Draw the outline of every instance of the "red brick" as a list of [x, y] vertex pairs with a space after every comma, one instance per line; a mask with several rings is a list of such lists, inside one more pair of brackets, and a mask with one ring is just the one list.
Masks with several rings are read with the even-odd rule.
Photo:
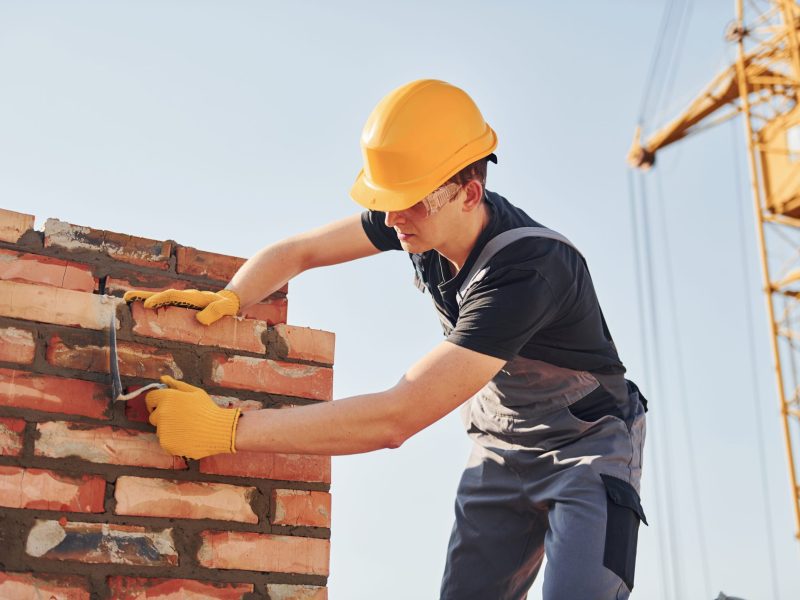
[[108, 419], [106, 413], [110, 399], [110, 386], [87, 381], [37, 374], [20, 370], [0, 368], [0, 406], [29, 409], [39, 411], [79, 415], [97, 419]]
[[254, 584], [244, 583], [228, 583], [206, 582], [184, 579], [153, 579], [122, 577], [108, 577], [108, 584], [112, 599], [117, 600], [241, 600], [254, 591]]
[[199, 276], [227, 283], [244, 263], [246, 259], [199, 250], [191, 247], [179, 246], [176, 252], [177, 259], [176, 266], [177, 273]]
[[[118, 340], [117, 350], [120, 375], [156, 379], [165, 374], [181, 379], [183, 374], [170, 351], [151, 346]], [[63, 342], [59, 336], [53, 336], [47, 343], [46, 360], [55, 366], [88, 371], [109, 372], [109, 362], [110, 350], [108, 346], [69, 344]]]
[[26, 553], [30, 556], [52, 560], [65, 560], [96, 564], [116, 564], [158, 566], [174, 566], [178, 564], [178, 555], [174, 545], [171, 529], [157, 530], [150, 530], [143, 527], [98, 523], [64, 522], [45, 520], [37, 520], [29, 532], [26, 544]]
[[109, 276], [106, 280], [105, 291], [109, 294], [121, 294], [130, 290], [152, 291], [156, 292], [171, 289], [177, 289], [181, 290], [190, 288], [203, 289], [202, 287], [198, 288], [197, 284], [190, 282], [171, 278], [167, 276], [148, 273], [142, 274], [137, 274], [124, 277]]
[[97, 476], [84, 475], [80, 477], [73, 477], [47, 470], [9, 466], [0, 466], [0, 506], [16, 508], [96, 513], [104, 512], [105, 479]]
[[141, 302], [131, 303], [132, 312], [135, 323], [133, 332], [139, 335], [205, 346], [214, 346], [264, 354], [266, 347], [261, 338], [267, 327], [266, 322], [230, 317], [224, 317], [210, 326], [201, 325], [196, 319], [196, 311], [177, 307], [166, 307], [154, 310], [144, 308]]
[[101, 252], [119, 261], [140, 266], [146, 266], [165, 270], [169, 268], [169, 261], [172, 249], [172, 242], [168, 241], [164, 242], [70, 224], [54, 219], [48, 219], [45, 224], [44, 233], [44, 244], [46, 248], [54, 247], [69, 250], [83, 250]]
[[334, 361], [335, 335], [330, 332], [308, 328], [279, 324], [274, 327], [274, 331], [286, 347], [287, 351], [285, 356], [290, 359], [307, 360], [332, 365]]
[[227, 357], [219, 354], [212, 357], [211, 372], [211, 380], [218, 385], [236, 389], [243, 389], [320, 400], [332, 400], [333, 371], [329, 368], [294, 364], [260, 358], [241, 356]]
[[155, 433], [124, 429], [108, 426], [95, 427], [83, 424], [62, 422], [37, 423], [38, 438], [35, 442], [34, 452], [36, 456], [55, 458], [77, 457], [91, 462], [168, 469], [186, 469], [186, 464], [181, 458], [172, 456], [162, 449], [159, 444]]
[[[143, 394], [125, 402], [125, 416], [127, 420], [134, 422], [148, 422], [149, 413], [146, 407], [146, 394]], [[129, 386], [126, 391], [130, 392], [143, 386]]]
[[30, 364], [33, 360], [35, 353], [35, 344], [32, 332], [12, 327], [0, 329], [0, 361], [14, 362], [21, 364]]
[[0, 279], [46, 285], [80, 291], [91, 292], [97, 288], [97, 279], [93, 277], [91, 269], [87, 266], [59, 259], [9, 250], [0, 250]]
[[[106, 279], [105, 292], [110, 295], [120, 295], [127, 291], [134, 290], [158, 292], [170, 289], [184, 290], [189, 289], [196, 289], [208, 291], [217, 291], [222, 287], [218, 284], [203, 285], [194, 282], [170, 278], [147, 273], [128, 276], [127, 278], [110, 276]], [[265, 321], [269, 325], [273, 325], [286, 322], [288, 309], [288, 302], [286, 296], [273, 295], [260, 302], [240, 311], [240, 315], [250, 319]]]
[[328, 600], [327, 588], [317, 586], [305, 585], [281, 584], [267, 584], [267, 593], [270, 600]]
[[211, 395], [211, 399], [219, 406], [225, 408], [240, 408], [244, 412], [263, 409], [264, 407], [261, 402], [254, 400], [243, 400], [235, 397], [227, 396]]
[[316, 575], [328, 576], [330, 544], [328, 540], [322, 539], [240, 532], [227, 532], [205, 531], [201, 533], [202, 544], [197, 556], [201, 566], [217, 569], [231, 569]]
[[288, 308], [288, 302], [286, 297], [274, 296], [276, 297], [270, 297], [259, 303], [250, 306], [242, 310], [241, 313], [245, 317], [264, 321], [271, 325], [286, 323]]
[[25, 421], [21, 419], [5, 418], [0, 418], [0, 456], [18, 456], [22, 453], [23, 442], [22, 437], [25, 427]]
[[279, 454], [240, 451], [234, 454], [224, 454], [214, 455], [200, 460], [199, 466], [202, 473], [279, 480], [303, 481], [312, 482], [330, 482], [331, 474], [331, 457], [314, 455]]
[[35, 218], [33, 215], [24, 214], [0, 208], [0, 241], [15, 243], [29, 230], [33, 229]]
[[25, 573], [0, 572], [0, 598], [11, 600], [90, 600], [91, 595], [88, 582], [84, 577], [70, 576], [55, 576]]
[[0, 280], [0, 316], [54, 324], [99, 330], [108, 328], [112, 314], [118, 305], [125, 303], [120, 299], [59, 288]]
[[272, 504], [274, 512], [272, 523], [276, 525], [303, 526], [325, 527], [330, 529], [331, 497], [328, 492], [299, 490], [275, 489], [272, 495]]
[[[177, 260], [176, 265], [177, 273], [198, 276], [226, 283], [230, 281], [245, 261], [243, 258], [200, 250], [190, 247], [178, 246], [176, 253]], [[288, 290], [288, 283], [278, 290], [285, 294]]]
[[219, 483], [183, 481], [172, 481], [160, 479], [123, 476], [117, 479], [115, 493], [117, 503], [115, 513], [121, 515], [127, 515], [189, 519], [212, 519], [234, 521], [246, 523], [258, 523], [258, 517], [253, 511], [250, 503], [257, 490], [253, 487], [245, 487]]
[[[253, 400], [243, 400], [228, 396], [224, 396], [210, 395], [211, 399], [218, 405], [224, 408], [240, 408], [243, 412], [261, 409], [265, 407], [260, 402]], [[135, 422], [148, 422], [149, 413], [146, 408], [145, 399], [146, 393], [126, 402], [125, 411], [126, 418], [130, 421]], [[127, 388], [130, 391], [135, 390], [138, 386], [131, 386]]]

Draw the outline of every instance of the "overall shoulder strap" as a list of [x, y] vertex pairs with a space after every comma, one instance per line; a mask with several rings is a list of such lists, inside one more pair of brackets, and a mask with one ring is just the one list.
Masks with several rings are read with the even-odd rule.
[[469, 288], [481, 280], [488, 271], [487, 265], [493, 256], [510, 244], [523, 238], [530, 237], [537, 237], [557, 240], [570, 246], [580, 253], [566, 237], [559, 233], [544, 227], [521, 227], [508, 230], [497, 235], [488, 242], [479, 255], [476, 261], [468, 273], [456, 296], [459, 307], [460, 306]]

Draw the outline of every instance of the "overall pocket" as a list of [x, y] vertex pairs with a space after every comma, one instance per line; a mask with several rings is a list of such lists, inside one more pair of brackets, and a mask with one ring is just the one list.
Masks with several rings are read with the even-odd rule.
[[619, 576], [631, 592], [634, 586], [634, 577], [639, 525], [640, 521], [647, 525], [647, 521], [638, 495], [632, 485], [621, 479], [608, 475], [600, 474], [606, 489], [607, 505], [606, 535], [605, 540], [603, 562], [604, 566]]

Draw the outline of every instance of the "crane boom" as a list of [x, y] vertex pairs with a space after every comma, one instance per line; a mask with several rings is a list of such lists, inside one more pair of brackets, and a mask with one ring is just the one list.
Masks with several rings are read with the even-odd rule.
[[777, 248], [773, 248], [769, 237], [772, 232], [800, 235], [800, 105], [797, 100], [800, 89], [800, 4], [791, 0], [771, 0], [769, 8], [745, 24], [742, 0], [736, 0], [736, 18], [725, 37], [737, 45], [737, 60], [711, 80], [680, 114], [641, 141], [641, 128], [637, 127], [627, 163], [646, 170], [654, 164], [656, 153], [671, 144], [737, 115], [743, 116], [762, 270], [762, 280], [768, 317], [774, 372], [776, 378], [783, 435], [786, 448], [795, 520], [795, 536], [800, 540], [800, 491], [794, 451], [800, 447], [800, 381], [787, 382], [786, 373], [796, 374], [800, 355], [800, 266], [800, 250], [795, 246], [790, 260], [777, 264]]

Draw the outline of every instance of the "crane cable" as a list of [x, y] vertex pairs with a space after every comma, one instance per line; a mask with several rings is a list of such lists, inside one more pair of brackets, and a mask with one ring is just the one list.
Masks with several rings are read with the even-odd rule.
[[696, 454], [688, 398], [682, 349], [683, 345], [676, 308], [677, 304], [675, 297], [675, 281], [671, 258], [672, 254], [666, 223], [665, 201], [660, 171], [654, 174], [657, 187], [660, 231], [660, 236], [663, 241], [667, 302], [672, 328], [671, 334], [674, 341], [677, 388], [683, 427], [685, 434], [688, 454], [691, 458], [688, 467], [690, 490], [693, 500], [693, 510], [701, 560], [701, 572], [705, 593], [710, 599], [712, 592], [709, 579], [710, 574], [707, 545], [699, 481], [697, 474], [696, 461], [692, 459]]
[[690, 0], [683, 4], [677, 27], [676, 39], [665, 72], [665, 82], [663, 88], [666, 92], [654, 111], [654, 115], [658, 118], [663, 114], [667, 112], [667, 102], [670, 96], [670, 90], [674, 90], [674, 85], [683, 51], [688, 30], [688, 23], [690, 22], [694, 6], [693, 2]]
[[[642, 350], [647, 364], [645, 378], [652, 383], [657, 393], [665, 397], [659, 370], [664, 368], [661, 358], [653, 268], [650, 224], [644, 180], [640, 175], [638, 179], [641, 197], [643, 246], [639, 243], [636, 192], [632, 176], [628, 177], [633, 235], [636, 252], [637, 285]], [[676, 3], [672, 0], [667, 0], [664, 6], [655, 50], [649, 67], [639, 113], [639, 124], [642, 128], [648, 118], [664, 108], [676, 76], [692, 10], [691, 2]], [[657, 509], [666, 522], [667, 540], [657, 531], [662, 565], [671, 564], [671, 588], [679, 599], [683, 597], [680, 559], [678, 522], [673, 511], [675, 504], [672, 493], [673, 467], [668, 445], [662, 449], [661, 442], [666, 439], [664, 428], [667, 417], [667, 403], [664, 403], [663, 419], [654, 419], [653, 453], [654, 459]], [[708, 576], [708, 559], [699, 501], [697, 477], [690, 460], [690, 483], [695, 502], [704, 586], [710, 598]], [[683, 369], [679, 361], [679, 376], [684, 424], [688, 419]], [[648, 303], [654, 370], [649, 367], [651, 353], [648, 349], [644, 308]], [[669, 579], [664, 568], [662, 572], [662, 586], [669, 596]], [[689, 442], [689, 452], [694, 451], [690, 430], [684, 426]], [[646, 274], [648, 298], [644, 298], [643, 270]], [[674, 299], [670, 298], [674, 328], [678, 327], [674, 314]], [[643, 253], [647, 268], [643, 269], [639, 260]], [[662, 497], [666, 503], [666, 512], [661, 505]], [[664, 55], [667, 63], [661, 65]], [[656, 76], [665, 73], [658, 81]], [[670, 279], [670, 294], [673, 287]], [[671, 266], [668, 270], [671, 279]]]
[[651, 94], [656, 90], [654, 105], [658, 108], [661, 104], [662, 96], [665, 87], [663, 78], [656, 86], [656, 74], [663, 71], [661, 67], [662, 55], [667, 39], [672, 45], [672, 51], [669, 55], [668, 61], [673, 62], [675, 54], [676, 31], [678, 34], [682, 25], [686, 3], [684, 2], [680, 9], [680, 16], [676, 17], [676, 5], [674, 0], [666, 0], [664, 7], [657, 37], [656, 48], [649, 66], [643, 95], [639, 109], [638, 122], [641, 126], [651, 115]]
[[[643, 238], [643, 248], [645, 264], [644, 272], [648, 294], [648, 315], [650, 323], [651, 347], [654, 368], [652, 372], [652, 384], [656, 394], [662, 398], [667, 396], [661, 375], [665, 367], [661, 351], [662, 337], [658, 324], [658, 310], [654, 272], [653, 253], [651, 242], [653, 238], [648, 208], [647, 188], [641, 173], [639, 175], [640, 185]], [[670, 556], [672, 567], [674, 588], [678, 599], [684, 598], [682, 591], [681, 563], [679, 556], [679, 524], [674, 512], [676, 502], [673, 495], [674, 485], [673, 478], [674, 470], [670, 445], [666, 443], [667, 437], [665, 428], [669, 418], [669, 402], [662, 402], [663, 419], [655, 421], [657, 434], [665, 445], [662, 449], [663, 453], [664, 468], [662, 474], [665, 484], [664, 496], [666, 503], [666, 516]]]
[[767, 472], [767, 463], [758, 386], [758, 372], [756, 368], [755, 345], [755, 328], [752, 307], [748, 299], [750, 290], [756, 287], [752, 280], [752, 275], [749, 261], [745, 250], [747, 246], [742, 205], [746, 204], [743, 200], [741, 174], [737, 154], [740, 149], [739, 142], [739, 137], [736, 132], [735, 123], [731, 120], [732, 154], [737, 206], [738, 204], [737, 217], [743, 273], [745, 318], [747, 323], [748, 346], [751, 369], [752, 395], [761, 479], [762, 497], [764, 508], [765, 529], [769, 554], [770, 576], [772, 591], [772, 598], [779, 600], [777, 564], [773, 531], [773, 520], [769, 498], [769, 486]]
[[[634, 248], [637, 308], [639, 322], [640, 348], [643, 361], [644, 380], [648, 385], [651, 381], [651, 371], [648, 337], [646, 333], [647, 327], [647, 319], [644, 309], [646, 302], [644, 290], [639, 235], [636, 190], [633, 173], [629, 168], [627, 172], [628, 192], [631, 215], [631, 225]], [[662, 598], [675, 599], [671, 592], [676, 581], [674, 573], [671, 579], [668, 574], [670, 563], [670, 553], [667, 547], [667, 541], [660, 527], [656, 527], [655, 532], [658, 544], [659, 563], [665, 567], [659, 570], [662, 580], [661, 592]], [[653, 467], [654, 477], [656, 511], [658, 515], [665, 515], [662, 501], [665, 496], [662, 490], [660, 475], [661, 471], [661, 455], [660, 448], [661, 438], [657, 429], [650, 436], [653, 441], [650, 445], [654, 463]], [[659, 422], [655, 420], [654, 425]]]
[[[681, 352], [682, 344], [676, 311], [674, 276], [670, 258], [672, 254], [666, 225], [665, 204], [660, 170], [654, 174], [658, 199], [660, 234], [663, 246], [667, 284], [667, 305], [672, 323], [672, 333], [676, 355], [675, 360], [677, 371], [677, 391], [680, 402], [679, 410], [686, 438], [687, 450], [690, 457], [695, 456], [695, 446], [689, 414], [688, 397], [684, 365]], [[693, 9], [693, 3], [689, 0], [681, 5], [673, 40], [673, 45], [666, 64], [664, 82], [660, 92], [660, 99], [656, 102], [654, 114], [660, 116], [666, 108], [673, 91]], [[699, 481], [695, 462], [690, 459], [688, 467], [690, 493], [693, 499], [695, 526], [699, 546], [701, 573], [704, 589], [707, 596], [711, 598], [710, 575], [707, 541], [702, 506]], [[671, 477], [671, 473], [667, 473], [667, 477]]]

